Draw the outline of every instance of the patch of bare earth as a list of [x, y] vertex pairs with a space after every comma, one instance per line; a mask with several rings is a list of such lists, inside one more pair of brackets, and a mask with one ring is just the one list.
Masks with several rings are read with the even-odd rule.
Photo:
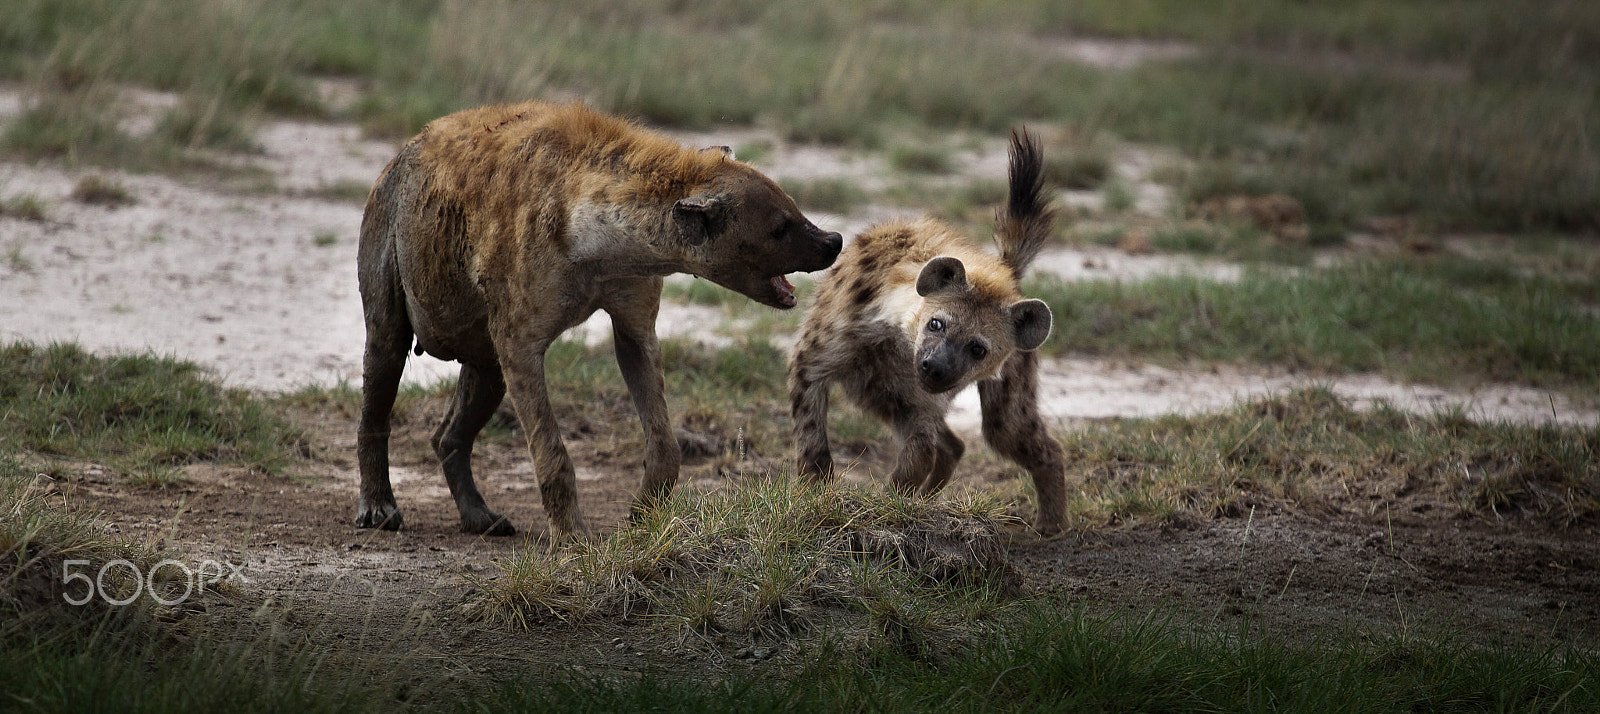
[[[43, 223], [0, 217], [0, 245], [26, 259], [0, 265], [0, 339], [29, 341], [74, 340], [95, 351], [155, 349], [206, 365], [232, 384], [270, 392], [310, 383], [358, 382], [363, 330], [353, 264], [361, 207], [347, 199], [319, 198], [318, 190], [375, 178], [394, 146], [364, 139], [350, 126], [273, 122], [260, 133], [263, 156], [240, 159], [270, 171], [285, 193], [226, 193], [164, 177], [9, 163], [0, 168], [0, 198], [36, 194], [49, 208]], [[493, 577], [495, 560], [538, 542], [546, 529], [531, 464], [514, 433], [479, 443], [476, 472], [488, 502], [534, 540], [464, 536], [427, 440], [444, 406], [437, 399], [418, 406], [396, 429], [393, 476], [407, 528], [395, 534], [352, 527], [356, 490], [353, 417], [333, 411], [301, 414], [313, 438], [301, 478], [270, 478], [244, 469], [192, 466], [181, 485], [165, 489], [136, 488], [92, 463], [68, 468], [60, 488], [73, 502], [100, 511], [112, 531], [161, 542], [187, 557], [240, 563], [249, 581], [203, 603], [209, 625], [253, 637], [264, 602], [301, 633], [338, 640], [350, 654], [387, 652], [400, 664], [463, 679], [491, 672], [574, 664], [616, 672], [768, 666], [732, 655], [752, 642], [660, 630], [638, 620], [576, 627], [549, 623], [530, 633], [467, 619], [459, 611], [471, 577]], [[1021, 535], [1010, 550], [1032, 593], [1055, 593], [1071, 602], [1176, 606], [1190, 613], [1230, 621], [1241, 617], [1292, 632], [1352, 627], [1370, 631], [1455, 630], [1478, 642], [1600, 641], [1600, 542], [1592, 523], [1563, 530], [1524, 520], [1494, 522], [1441, 509], [1419, 510], [1397, 497], [1383, 511], [1356, 506], [1311, 514], [1277, 503], [1211, 520], [1179, 519], [1160, 525], [1100, 527], [1044, 543]], [[1246, 369], [1183, 370], [1066, 357], [1048, 362], [1042, 379], [1047, 413], [1064, 420], [1215, 410], [1246, 397], [1328, 381]], [[602, 533], [623, 522], [639, 471], [636, 424], [628, 411], [583, 415], [590, 405], [561, 405], [588, 523]], [[1424, 412], [1460, 403], [1479, 418], [1592, 423], [1597, 417], [1557, 395], [1494, 385], [1471, 392], [1401, 385], [1373, 376], [1333, 379], [1335, 392]], [[1087, 249], [1047, 255], [1039, 264], [1069, 279], [1194, 271], [1224, 278], [1237, 268], [1224, 264]], [[835, 151], [779, 147], [767, 162], [774, 174], [826, 175], [858, 172]], [[138, 204], [120, 208], [78, 204], [68, 197], [76, 180], [89, 172], [108, 175], [126, 187]], [[660, 320], [663, 334], [703, 336], [716, 310], [668, 303]], [[716, 464], [690, 461], [680, 483], [691, 489], [736, 486], [736, 478]], [[454, 373], [454, 366], [419, 356], [407, 366], [410, 379], [430, 380]], [[953, 418], [975, 445], [975, 400], [964, 394]], [[991, 477], [969, 465], [958, 474], [956, 488], [992, 488]], [[822, 217], [827, 228], [853, 230], [849, 219]], [[618, 426], [586, 431], [585, 420], [613, 420]], [[22, 106], [0, 93], [0, 114]], [[603, 315], [587, 332], [604, 336]]]

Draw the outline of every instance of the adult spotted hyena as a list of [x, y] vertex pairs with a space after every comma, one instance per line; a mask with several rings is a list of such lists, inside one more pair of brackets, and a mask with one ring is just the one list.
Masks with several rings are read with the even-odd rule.
[[679, 454], [664, 401], [662, 363], [654, 328], [664, 276], [678, 271], [698, 275], [774, 308], [791, 309], [796, 301], [786, 273], [826, 269], [840, 252], [842, 238], [813, 225], [775, 183], [721, 148], [697, 151], [582, 105], [531, 103], [471, 109], [433, 121], [405, 145], [383, 172], [369, 196], [361, 229], [358, 264], [367, 335], [358, 448], [361, 476], [357, 526], [398, 529], [402, 522], [388, 476], [389, 417], [409, 349], [461, 363], [458, 386], [447, 416], [431, 438], [466, 532], [509, 535], [515, 528], [485, 505], [470, 472], [471, 445], [509, 388], [528, 443], [546, 512], [557, 535], [584, 531], [574, 474], [548, 399], [544, 359], [547, 347], [564, 331], [602, 309], [612, 317], [616, 356], [646, 434], [647, 450], [638, 507], [670, 493], [678, 475]]

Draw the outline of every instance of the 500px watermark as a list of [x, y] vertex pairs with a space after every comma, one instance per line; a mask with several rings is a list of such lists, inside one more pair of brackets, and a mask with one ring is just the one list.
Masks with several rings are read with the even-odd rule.
[[[71, 559], [63, 561], [63, 589], [81, 579], [87, 590], [76, 600], [71, 592], [62, 592], [63, 599], [69, 604], [79, 606], [88, 603], [97, 595], [108, 604], [122, 606], [132, 603], [142, 594], [146, 593], [159, 604], [172, 606], [182, 603], [197, 591], [204, 592], [206, 588], [224, 582], [239, 581], [245, 583], [251, 582], [243, 573], [243, 566], [228, 561], [202, 560], [194, 570], [176, 560], [165, 559], [155, 563], [146, 574], [136, 564], [124, 559], [110, 560], [94, 572], [90, 560]], [[115, 597], [113, 592], [107, 590], [105, 578], [108, 572], [116, 573], [123, 569], [132, 574], [134, 588], [132, 593], [120, 598]], [[168, 570], [168, 576], [158, 582], [172, 582], [174, 569], [182, 572], [183, 592], [175, 597], [158, 589], [157, 572]], [[81, 571], [75, 569], [81, 567], [88, 569]]]

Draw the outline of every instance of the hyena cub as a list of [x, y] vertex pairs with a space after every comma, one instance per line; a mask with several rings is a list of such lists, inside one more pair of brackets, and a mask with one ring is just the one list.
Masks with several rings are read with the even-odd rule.
[[966, 447], [944, 422], [953, 396], [976, 380], [982, 405], [982, 432], [993, 449], [1027, 468], [1034, 481], [1039, 507], [1034, 529], [1046, 535], [1060, 532], [1064, 510], [1064, 455], [1047, 431], [1037, 409], [1037, 349], [1051, 332], [1052, 316], [1045, 302], [1021, 296], [1018, 283], [1051, 231], [1052, 214], [1042, 197], [1042, 162], [1038, 143], [1030, 134], [1013, 131], [1010, 144], [1009, 195], [997, 228], [998, 257], [980, 251], [950, 226], [932, 219], [889, 223], [871, 228], [847, 247], [825, 279], [807, 316], [788, 371], [800, 473], [810, 478], [830, 478], [833, 466], [826, 430], [830, 383], [837, 382], [857, 405], [891, 425], [903, 444], [891, 480], [899, 492], [934, 494], [947, 483]]

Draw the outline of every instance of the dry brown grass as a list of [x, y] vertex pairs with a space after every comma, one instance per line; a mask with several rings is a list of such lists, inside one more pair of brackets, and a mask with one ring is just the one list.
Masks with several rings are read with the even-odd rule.
[[502, 578], [477, 581], [481, 593], [467, 608], [478, 617], [509, 620], [525, 626], [548, 621], [644, 620], [673, 632], [732, 632], [755, 636], [803, 636], [821, 629], [853, 639], [919, 640], [930, 632], [980, 627], [1017, 595], [1020, 579], [1005, 557], [1006, 521], [1003, 505], [991, 498], [969, 498], [943, 503], [838, 487], [802, 484], [786, 477], [751, 478], [732, 490], [709, 494], [678, 493], [670, 502], [603, 540], [572, 543], [552, 551], [536, 546], [518, 553], [504, 564]]

